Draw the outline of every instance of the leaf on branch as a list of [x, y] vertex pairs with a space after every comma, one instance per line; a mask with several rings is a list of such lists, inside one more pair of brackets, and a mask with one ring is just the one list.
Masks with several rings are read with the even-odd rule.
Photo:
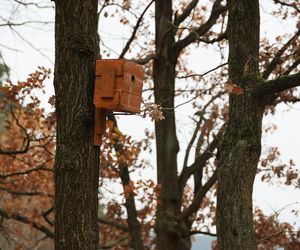
[[142, 110], [143, 114], [142, 116], [145, 117], [148, 115], [150, 118], [151, 116], [151, 120], [158, 121], [165, 119], [164, 115], [163, 114], [162, 108], [159, 104], [151, 103], [144, 103], [144, 109]]
[[230, 94], [240, 95], [244, 94], [244, 89], [241, 87], [237, 85], [232, 83], [232, 81], [228, 81], [225, 86], [225, 90]]

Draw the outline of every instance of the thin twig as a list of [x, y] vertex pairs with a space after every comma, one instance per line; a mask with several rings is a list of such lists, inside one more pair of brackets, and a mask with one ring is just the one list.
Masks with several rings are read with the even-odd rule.
[[122, 57], [123, 59], [126, 53], [127, 53], [129, 49], [131, 44], [135, 38], [138, 28], [139, 28], [144, 16], [145, 15], [147, 11], [154, 2], [154, 0], [150, 0], [152, 1], [147, 5], [145, 9], [142, 13], [140, 17], [139, 17], [135, 26], [131, 35], [119, 57], [121, 59]]
[[215, 67], [216, 68], [211, 69], [206, 72], [202, 74], [192, 74], [184, 76], [179, 76], [176, 78], [183, 79], [191, 77], [202, 77], [222, 67], [228, 65], [227, 61], [226, 63], [224, 63]]

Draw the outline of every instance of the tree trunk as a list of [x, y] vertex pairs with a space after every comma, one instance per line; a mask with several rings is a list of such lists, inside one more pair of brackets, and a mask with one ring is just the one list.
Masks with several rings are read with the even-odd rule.
[[54, 83], [56, 99], [57, 133], [57, 143], [55, 163], [55, 249], [98, 249], [99, 234], [97, 217], [98, 207], [99, 148], [93, 146], [94, 114], [93, 96], [95, 73], [95, 61], [98, 53], [97, 16], [98, 0], [88, 0], [84, 1], [76, 0], [56, 0], [55, 37], [55, 68]]
[[158, 242], [158, 249], [165, 250], [171, 249], [174, 250], [181, 250], [190, 249], [190, 242], [188, 230], [185, 230], [180, 221], [180, 210], [181, 204], [178, 190], [177, 173], [177, 154], [179, 150], [179, 145], [177, 139], [175, 122], [174, 103], [175, 73], [175, 68], [177, 61], [177, 55], [174, 49], [175, 44], [174, 35], [172, 24], [172, 0], [157, 0], [155, 3], [156, 40], [156, 56], [154, 61], [153, 70], [154, 86], [155, 102], [168, 109], [164, 113], [165, 119], [155, 123], [157, 157], [158, 183], [161, 186], [157, 214], [156, 227]]
[[[244, 92], [246, 93], [239, 95], [231, 94], [229, 98], [229, 115], [228, 126], [224, 136], [222, 146], [220, 152], [220, 161], [218, 181], [217, 210], [217, 223], [218, 249], [223, 250], [252, 250], [256, 249], [256, 242], [253, 227], [252, 194], [253, 188], [253, 184], [261, 151], [261, 129], [264, 106], [259, 98], [253, 94]], [[256, 79], [259, 73], [258, 67], [259, 45], [259, 28], [260, 24], [259, 9], [259, 0], [250, 1], [246, 0], [228, 0], [229, 16], [227, 33], [229, 41], [229, 78], [235, 84], [243, 88], [253, 85], [257, 85]]]

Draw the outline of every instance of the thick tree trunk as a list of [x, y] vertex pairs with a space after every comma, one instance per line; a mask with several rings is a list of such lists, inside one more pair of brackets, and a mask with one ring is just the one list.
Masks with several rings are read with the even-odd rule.
[[97, 217], [98, 205], [99, 148], [93, 146], [94, 112], [93, 97], [95, 62], [98, 51], [97, 20], [97, 0], [88, 0], [84, 1], [76, 0], [56, 0], [55, 36], [55, 70], [54, 83], [56, 99], [57, 131], [57, 145], [55, 163], [55, 249], [98, 249], [98, 238], [99, 238]]
[[180, 199], [178, 190], [177, 171], [177, 154], [179, 150], [179, 145], [177, 139], [175, 122], [174, 103], [175, 72], [175, 68], [177, 61], [177, 55], [174, 49], [175, 42], [172, 24], [172, 0], [159, 0], [155, 2], [156, 40], [156, 56], [154, 61], [153, 72], [154, 84], [155, 102], [168, 109], [164, 112], [165, 120], [159, 121], [155, 123], [157, 156], [158, 183], [161, 187], [160, 192], [158, 209], [157, 213], [156, 228], [158, 240], [158, 249], [165, 250], [171, 249], [174, 250], [181, 250], [190, 249], [190, 243], [188, 231], [180, 221]]
[[[229, 102], [230, 107], [229, 114], [228, 126], [224, 136], [220, 154], [220, 166], [218, 180], [217, 213], [217, 223], [218, 249], [223, 250], [252, 250], [256, 249], [256, 242], [253, 227], [252, 194], [253, 188], [253, 184], [261, 151], [261, 128], [264, 106], [258, 98], [249, 92], [238, 96], [233, 94], [230, 95]], [[246, 0], [228, 0], [229, 15], [228, 28], [229, 50], [229, 78], [235, 84], [244, 88], [250, 85], [256, 85], [255, 79], [257, 79], [258, 73], [259, 37], [259, 27], [260, 23], [259, 10], [259, 0], [250, 1]]]

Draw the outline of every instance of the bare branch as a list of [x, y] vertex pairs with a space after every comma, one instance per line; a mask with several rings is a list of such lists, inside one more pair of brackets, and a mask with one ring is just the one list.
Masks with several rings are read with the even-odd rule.
[[248, 88], [250, 89], [246, 90], [260, 96], [274, 94], [292, 88], [300, 86], [300, 73], [299, 73], [291, 75], [283, 76], [282, 76], [276, 79], [263, 82], [256, 87], [254, 88]]
[[149, 62], [154, 59], [155, 59], [155, 54], [150, 54], [145, 57], [140, 59], [132, 59], [130, 60], [138, 64], [143, 65], [147, 64]]
[[101, 246], [100, 244], [99, 248], [100, 250], [111, 249], [115, 247], [124, 241], [128, 239], [128, 237], [126, 236], [122, 237], [121, 238], [106, 245]]
[[194, 163], [189, 167], [184, 168], [181, 173], [179, 177], [179, 189], [182, 191], [186, 183], [190, 176], [196, 172], [196, 171], [201, 170], [206, 163], [208, 159], [209, 159], [214, 155], [213, 151], [217, 148], [221, 141], [221, 139], [225, 130], [225, 123], [221, 128], [218, 133], [213, 140], [209, 145], [205, 151], [198, 157], [196, 159]]
[[201, 38], [198, 39], [198, 41], [208, 44], [214, 44], [212, 43], [223, 41], [221, 40], [227, 39], [227, 37], [226, 30], [225, 32], [218, 35], [217, 37], [210, 40], [205, 39]]
[[0, 148], [0, 154], [14, 155], [15, 154], [22, 154], [27, 152], [29, 148], [30, 144], [30, 139], [28, 134], [25, 128], [20, 124], [18, 116], [17, 118], [15, 114], [12, 109], [11, 111], [12, 116], [15, 120], [17, 125], [23, 132], [25, 136], [24, 140], [24, 144], [22, 145], [22, 149], [18, 150], [5, 150]]
[[259, 244], [267, 240], [269, 240], [269, 239], [277, 236], [284, 233], [286, 231], [283, 230], [281, 231], [279, 231], [265, 237], [257, 242], [257, 244]]
[[20, 34], [17, 30], [12, 27], [10, 27], [13, 32], [22, 40], [28, 45], [36, 51], [42, 56], [48, 60], [51, 64], [54, 64], [54, 62], [44, 53], [39, 49], [37, 48], [30, 42]]
[[217, 237], [217, 234], [212, 233], [199, 230], [192, 230], [190, 233], [190, 235], [200, 234], [205, 235], [212, 236], [213, 237]]
[[119, 57], [121, 59], [122, 57], [123, 59], [126, 53], [127, 53], [129, 49], [131, 44], [135, 38], [138, 28], [139, 28], [145, 14], [150, 7], [154, 1], [155, 0], [151, 0], [151, 2], [147, 5], [145, 9], [142, 13], [140, 17], [139, 17], [135, 26], [131, 35]]
[[12, 219], [20, 222], [26, 224], [30, 225], [34, 228], [44, 233], [47, 237], [52, 238], [54, 238], [54, 232], [50, 230], [50, 229], [35, 222], [31, 221], [26, 217], [18, 214], [9, 213], [3, 209], [0, 208], [0, 215], [4, 218], [8, 219]]
[[283, 74], [284, 75], [289, 75], [293, 70], [297, 68], [297, 67], [300, 63], [300, 58], [296, 60], [295, 60], [293, 64], [290, 66], [288, 68]]
[[300, 9], [294, 4], [290, 4], [279, 0], [274, 0], [275, 3], [280, 4], [284, 6], [290, 7], [295, 9], [298, 13], [300, 13]]
[[227, 10], [227, 7], [221, 5], [222, 0], [216, 0], [212, 8], [211, 14], [209, 18], [204, 24], [197, 28], [192, 32], [184, 38], [176, 43], [176, 49], [178, 53], [187, 46], [197, 40], [202, 36], [206, 34], [216, 22], [220, 15]]
[[45, 167], [43, 163], [42, 165], [36, 167], [23, 171], [16, 172], [7, 174], [0, 174], [0, 178], [3, 179], [10, 177], [22, 175], [27, 175], [33, 172], [40, 171], [47, 171], [52, 172], [54, 171], [50, 168]]
[[299, 37], [300, 33], [300, 28], [297, 33], [291, 38], [287, 41], [287, 42], [275, 55], [271, 62], [270, 62], [265, 70], [262, 75], [263, 78], [266, 79], [268, 78], [277, 65], [281, 63], [281, 57], [283, 54], [291, 44], [292, 43]]
[[1, 187], [0, 186], [0, 190], [7, 192], [13, 195], [20, 195], [31, 196], [44, 195], [49, 197], [53, 197], [54, 196], [46, 193], [40, 192], [29, 192], [15, 191], [9, 188]]
[[55, 7], [51, 4], [52, 6], [45, 5], [41, 5], [37, 3], [31, 2], [24, 2], [20, 0], [12, 0], [15, 2], [26, 7], [30, 6], [34, 6], [38, 8], [53, 8]]
[[222, 67], [227, 65], [229, 63], [225, 62], [227, 63], [224, 63], [210, 70], [209, 70], [206, 72], [202, 74], [191, 74], [183, 76], [179, 76], [176, 78], [183, 79], [191, 77], [202, 77]]
[[122, 230], [126, 232], [128, 232], [128, 227], [124, 225], [110, 219], [103, 217], [98, 217], [98, 221], [99, 223], [109, 225], [121, 230]]
[[219, 93], [211, 98], [205, 105], [200, 112], [196, 112], [200, 114], [201, 114], [199, 119], [196, 125], [194, 132], [188, 145], [186, 149], [183, 166], [183, 169], [187, 167], [187, 164], [190, 153], [190, 151], [197, 137], [198, 132], [201, 125], [204, 117], [203, 116], [210, 104], [216, 100], [216, 99], [220, 97], [222, 93]]
[[192, 0], [179, 16], [175, 17], [174, 24], [175, 26], [179, 26], [179, 24], [183, 22], [190, 14], [192, 10], [196, 7], [199, 1], [200, 0]]
[[184, 219], [188, 219], [187, 218], [198, 210], [201, 203], [206, 194], [215, 183], [216, 183], [217, 179], [217, 170], [215, 170], [215, 171], [208, 181], [200, 188], [194, 196], [194, 198], [190, 206], [183, 210], [182, 212], [182, 216]]
[[42, 214], [44, 219], [52, 226], [54, 226], [54, 223], [53, 222], [49, 220], [48, 215], [52, 212], [54, 211], [54, 207], [53, 206], [47, 210]]
[[3, 19], [5, 18], [0, 18], [4, 21], [4, 23], [0, 23], [0, 27], [5, 27], [5, 26], [9, 27], [16, 26], [21, 26], [29, 24], [49, 24], [54, 22], [46, 21], [26, 21], [18, 23], [14, 23], [8, 20]]
[[0, 46], [6, 49], [16, 52], [22, 52], [22, 51], [8, 46], [3, 44], [0, 44]]

